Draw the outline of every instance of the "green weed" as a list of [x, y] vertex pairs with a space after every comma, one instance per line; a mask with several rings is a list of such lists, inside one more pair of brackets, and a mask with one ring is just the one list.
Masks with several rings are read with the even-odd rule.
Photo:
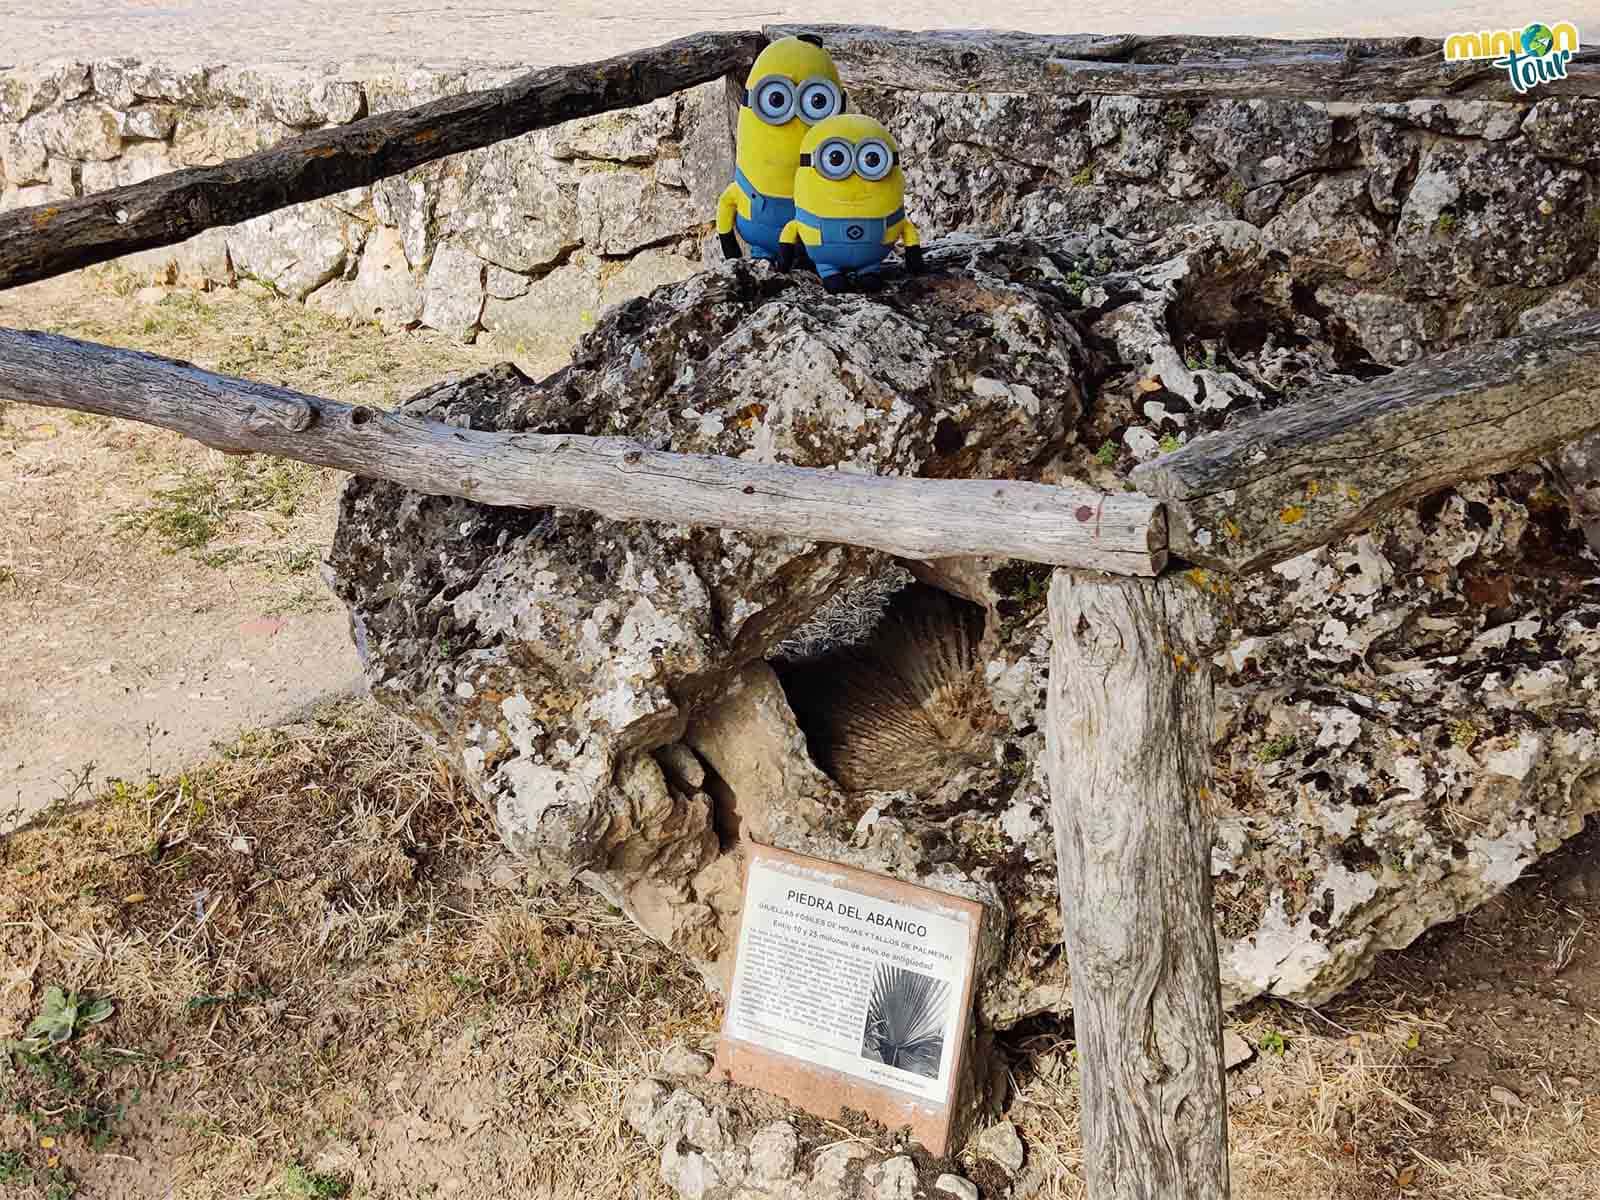
[[[221, 533], [234, 513], [268, 511], [286, 518], [294, 515], [311, 487], [314, 476], [311, 469], [301, 464], [277, 460], [260, 465], [235, 459], [218, 475], [190, 469], [176, 486], [156, 491], [146, 508], [121, 514], [120, 527], [127, 531], [153, 533], [167, 553], [203, 550]], [[209, 552], [201, 560], [212, 566], [225, 566], [237, 559], [239, 550]]]
[[1256, 750], [1256, 757], [1259, 762], [1265, 764], [1281, 760], [1293, 751], [1297, 744], [1297, 738], [1292, 734], [1284, 734], [1265, 743]]
[[284, 1195], [301, 1200], [340, 1200], [349, 1193], [349, 1184], [335, 1175], [310, 1171], [297, 1164], [287, 1168], [284, 1173], [281, 1190]]
[[52, 986], [46, 989], [40, 1012], [27, 1027], [23, 1040], [30, 1049], [37, 1050], [47, 1045], [58, 1045], [71, 1039], [79, 1031], [79, 1027], [100, 1023], [112, 1016], [113, 1006], [111, 1000], [103, 998], [93, 999]]

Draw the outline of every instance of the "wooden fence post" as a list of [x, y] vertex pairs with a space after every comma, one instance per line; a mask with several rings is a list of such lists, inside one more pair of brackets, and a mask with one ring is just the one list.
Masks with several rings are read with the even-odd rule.
[[1219, 977], [1211, 898], [1211, 751], [1214, 699], [1208, 664], [1198, 653], [1207, 601], [1183, 576], [1143, 580], [1086, 577], [1056, 570], [1048, 597], [1052, 650], [1047, 713], [1047, 754], [1075, 1025], [1080, 1058], [1086, 1179], [1091, 1200], [1227, 1200], [1229, 1185]]

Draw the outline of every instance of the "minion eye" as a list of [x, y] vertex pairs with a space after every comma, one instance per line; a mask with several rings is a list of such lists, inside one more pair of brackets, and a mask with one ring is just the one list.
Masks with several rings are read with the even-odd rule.
[[798, 115], [808, 123], [816, 123], [837, 113], [842, 107], [842, 96], [837, 85], [825, 78], [807, 80], [798, 91]]
[[813, 160], [819, 173], [828, 180], [837, 181], [848, 177], [854, 168], [854, 157], [851, 145], [842, 139], [829, 139], [822, 144]]
[[881, 180], [887, 176], [893, 168], [894, 158], [889, 148], [883, 141], [876, 139], [867, 139], [857, 147], [854, 157], [854, 168], [863, 178], [873, 181]]
[[795, 115], [796, 94], [792, 82], [781, 77], [764, 79], [754, 90], [754, 110], [759, 118], [770, 124], [783, 124]]

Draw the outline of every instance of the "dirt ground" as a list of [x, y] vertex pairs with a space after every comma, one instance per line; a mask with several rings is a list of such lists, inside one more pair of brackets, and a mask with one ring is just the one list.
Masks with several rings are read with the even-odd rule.
[[[533, 888], [495, 840], [489, 823], [414, 734], [365, 699], [324, 706], [296, 725], [243, 737], [184, 773], [108, 788], [90, 804], [62, 807], [0, 842], [0, 1039], [18, 1037], [54, 986], [75, 992], [80, 1011], [109, 998], [111, 1014], [53, 1049], [13, 1049], [0, 1066], [0, 1197], [102, 1200], [235, 1197], [663, 1197], [654, 1156], [621, 1121], [622, 1095], [673, 1043], [710, 1046], [720, 1015], [692, 972], [583, 891]], [[1501, 902], [1383, 961], [1374, 979], [1322, 1011], [1259, 1003], [1232, 1020], [1256, 1057], [1229, 1077], [1235, 1195], [1245, 1200], [1576, 1199], [1600, 1194], [1600, 827], [1514, 886]], [[1000, 1047], [1013, 1089], [1006, 1108], [1026, 1139], [1029, 1165], [1013, 1194], [1079, 1200], [1076, 1073], [1070, 1024], [1042, 1023], [1006, 1036]], [[965, 1158], [950, 1167], [993, 1180], [996, 1167]], [[810, 1121], [829, 1140], [849, 1134]]]
[[[83, 795], [111, 776], [140, 779], [202, 756], [214, 739], [277, 720], [360, 683], [344, 613], [319, 578], [342, 474], [293, 464], [224, 456], [169, 432], [80, 414], [9, 404], [0, 396], [0, 651], [0, 831], [63, 795]], [[141, 291], [132, 277], [111, 268], [0, 293], [0, 326], [42, 329], [161, 354], [343, 400], [387, 407], [432, 382], [489, 365], [505, 356], [488, 345], [468, 347], [425, 332], [387, 339], [375, 327], [345, 324], [300, 305], [238, 292]]]

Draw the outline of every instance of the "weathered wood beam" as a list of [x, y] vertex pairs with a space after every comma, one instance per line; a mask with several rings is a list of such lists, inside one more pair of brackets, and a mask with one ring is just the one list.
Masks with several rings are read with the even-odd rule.
[[1221, 999], [1211, 891], [1213, 690], [1208, 658], [1199, 649], [1208, 618], [1203, 595], [1181, 576], [1151, 581], [1077, 578], [1058, 569], [1048, 594], [1052, 651], [1047, 703], [1046, 747], [1066, 948], [1082, 1082], [1081, 1097], [1086, 1192], [1096, 1200], [1223, 1200], [1229, 1195], [1225, 1090], [1221, 1046]]
[[1432, 97], [1530, 101], [1552, 94], [1600, 96], [1600, 49], [1581, 48], [1565, 79], [1540, 84], [1534, 96], [1516, 94], [1505, 71], [1485, 61], [1445, 64], [1440, 40], [1420, 38], [1292, 40], [1228, 37], [1005, 33], [984, 30], [912, 32], [874, 26], [778, 24], [764, 30], [772, 38], [808, 31], [820, 34], [850, 86], [923, 91], [1116, 94], [1175, 100], [1234, 98], [1284, 98], [1323, 101], [1402, 101]]
[[168, 428], [224, 451], [267, 453], [392, 481], [426, 494], [460, 496], [490, 505], [525, 507], [560, 506], [590, 510], [614, 519], [643, 519], [865, 546], [915, 560], [986, 554], [1140, 576], [1156, 575], [1165, 567], [1165, 515], [1160, 504], [1138, 494], [1107, 495], [1089, 489], [1010, 481], [918, 479], [754, 463], [732, 458], [659, 452], [624, 438], [472, 431], [430, 420], [346, 405], [272, 386], [206, 372], [189, 364], [49, 334], [0, 329], [0, 398], [119, 417]]
[[1133, 480], [1145, 493], [1168, 501], [1172, 553], [1199, 564], [1237, 573], [1256, 571], [1368, 526], [1385, 513], [1437, 489], [1527, 464], [1600, 428], [1600, 314], [1599, 310], [1537, 331], [1435, 356], [1349, 390], [1300, 402], [1231, 429], [1198, 438], [1183, 448], [1134, 469]]
[[746, 68], [766, 43], [758, 32], [703, 33], [597, 62], [538, 70], [498, 88], [441, 99], [412, 109], [374, 115], [345, 126], [315, 131], [285, 140], [268, 150], [213, 166], [188, 169], [78, 199], [16, 210], [0, 216], [0, 289], [36, 281], [141, 250], [178, 243], [210, 228], [229, 225], [298, 203], [319, 199], [409, 170], [421, 164], [577, 118], [644, 103]]

